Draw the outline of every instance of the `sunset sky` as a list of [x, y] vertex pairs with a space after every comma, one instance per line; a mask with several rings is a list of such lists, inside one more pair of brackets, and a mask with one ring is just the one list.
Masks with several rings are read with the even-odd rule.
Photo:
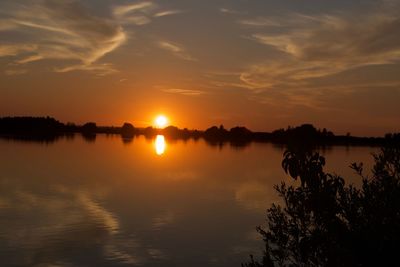
[[340, 134], [348, 132], [357, 135], [381, 135], [387, 132], [400, 131], [400, 0], [337, 0], [333, 1], [315, 0], [233, 0], [229, 1], [211, 0], [130, 1], [126, 0], [0, 0], [0, 116], [17, 115], [52, 116], [62, 121], [79, 123], [94, 121], [101, 125], [120, 125], [127, 120], [139, 127], [151, 125], [156, 114], [165, 114], [171, 123], [180, 127], [204, 129], [215, 124], [223, 124], [228, 128], [241, 124], [253, 130], [269, 130], [310, 122], [320, 128], [326, 127]]

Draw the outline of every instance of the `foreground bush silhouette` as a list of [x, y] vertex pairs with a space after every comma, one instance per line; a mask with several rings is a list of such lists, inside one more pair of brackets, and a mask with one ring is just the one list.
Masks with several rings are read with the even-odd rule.
[[398, 249], [400, 238], [400, 147], [392, 145], [381, 149], [380, 153], [374, 156], [375, 163], [372, 172], [372, 176], [368, 177], [363, 174], [362, 164], [352, 164], [351, 168], [355, 170], [362, 179], [362, 188], [356, 188], [351, 185], [345, 185], [344, 179], [336, 175], [329, 174], [324, 172], [325, 159], [317, 153], [293, 151], [285, 151], [282, 167], [292, 178], [301, 180], [299, 186], [288, 186], [283, 183], [275, 188], [283, 199], [283, 206], [275, 204], [267, 211], [267, 219], [268, 225], [267, 229], [257, 228], [265, 243], [265, 250], [261, 262], [256, 261], [251, 254], [250, 262], [241, 265], [248, 267], [271, 266], [392, 266], [399, 262]]

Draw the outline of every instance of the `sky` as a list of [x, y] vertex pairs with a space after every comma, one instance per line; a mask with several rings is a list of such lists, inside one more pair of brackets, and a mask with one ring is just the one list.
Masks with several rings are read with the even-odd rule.
[[165, 114], [173, 125], [183, 128], [205, 129], [213, 125], [223, 124], [227, 128], [239, 125], [258, 131], [267, 131], [311, 122], [318, 128], [327, 128], [338, 134], [370, 135], [377, 136], [400, 130], [400, 0], [278, 0], [196, 0], [143, 1], [123, 0], [1, 0], [0, 5], [0, 116], [52, 116], [61, 121], [81, 123], [93, 121], [100, 125], [120, 125], [127, 121], [139, 127], [151, 125], [156, 114]]

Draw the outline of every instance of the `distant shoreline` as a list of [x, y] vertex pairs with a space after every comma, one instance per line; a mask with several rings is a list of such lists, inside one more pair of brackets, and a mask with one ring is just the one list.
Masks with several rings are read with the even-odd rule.
[[74, 134], [81, 134], [89, 140], [95, 138], [97, 134], [108, 134], [119, 135], [124, 139], [128, 140], [141, 135], [152, 138], [157, 135], [163, 135], [169, 139], [180, 139], [185, 140], [192, 139], [196, 140], [201, 138], [210, 143], [215, 144], [228, 142], [237, 146], [243, 146], [252, 142], [267, 143], [288, 144], [292, 143], [318, 145], [316, 146], [333, 145], [372, 146], [380, 146], [390, 142], [399, 142], [400, 134], [387, 134], [383, 137], [358, 137], [349, 135], [334, 135], [333, 132], [323, 129], [318, 129], [310, 124], [304, 124], [300, 126], [276, 130], [272, 132], [253, 132], [247, 128], [238, 126], [228, 130], [221, 126], [213, 126], [204, 131], [200, 130], [190, 130], [186, 128], [181, 129], [172, 125], [162, 129], [150, 127], [142, 128], [138, 128], [129, 123], [125, 123], [121, 126], [98, 126], [93, 122], [89, 122], [82, 125], [78, 125], [70, 123], [65, 124], [51, 117], [2, 117], [0, 120], [0, 138], [50, 142], [61, 137], [73, 137]]

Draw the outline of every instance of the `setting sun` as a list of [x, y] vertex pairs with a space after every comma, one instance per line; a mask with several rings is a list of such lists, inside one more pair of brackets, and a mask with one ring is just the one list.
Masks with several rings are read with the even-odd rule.
[[156, 117], [155, 122], [155, 126], [159, 128], [163, 128], [163, 127], [167, 126], [168, 122], [168, 118], [167, 117], [163, 115], [160, 115]]

